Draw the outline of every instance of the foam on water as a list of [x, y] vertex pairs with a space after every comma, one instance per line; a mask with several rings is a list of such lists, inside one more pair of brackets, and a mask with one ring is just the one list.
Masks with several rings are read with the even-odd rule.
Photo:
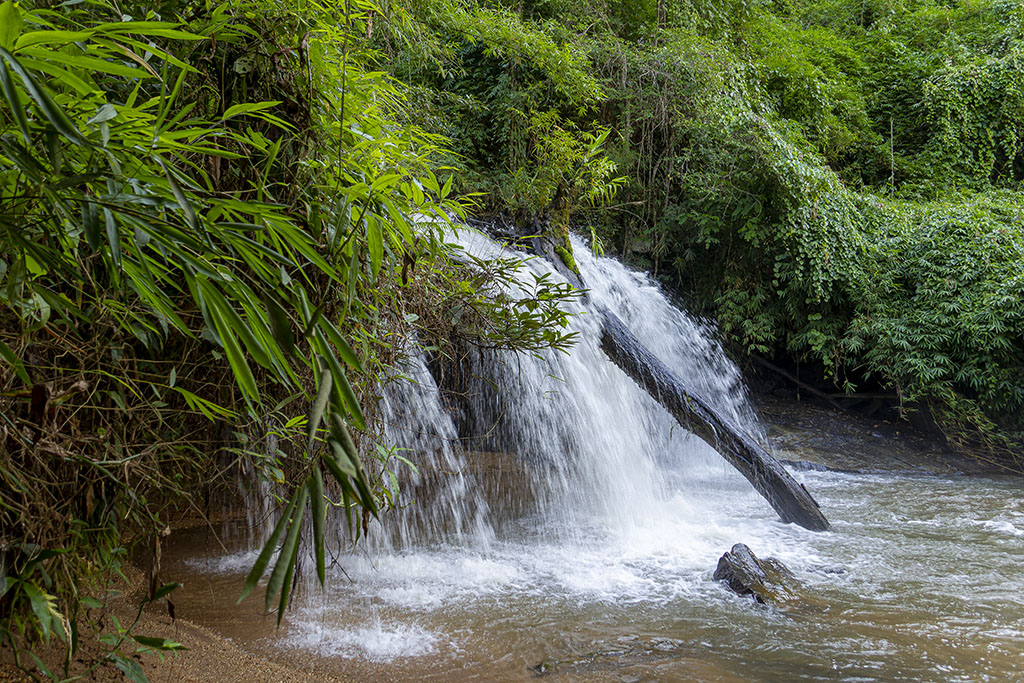
[[[832, 532], [815, 533], [781, 522], [747, 482], [704, 443], [687, 435], [664, 410], [605, 357], [599, 346], [599, 322], [583, 301], [572, 308], [579, 342], [570, 354], [542, 353], [538, 357], [489, 352], [473, 355], [467, 414], [459, 426], [423, 355], [411, 354], [403, 376], [388, 384], [380, 407], [390, 439], [421, 467], [418, 476], [397, 464], [405, 496], [417, 502], [371, 525], [369, 542], [339, 559], [325, 590], [309, 589], [301, 596], [280, 644], [320, 654], [416, 668], [411, 662], [454, 662], [483, 679], [521, 675], [527, 665], [561, 653], [620, 648], [622, 633], [671, 636], [687, 657], [706, 656], [713, 646], [716, 659], [768, 678], [836, 676], [871, 679], [893, 674], [917, 679], [946, 666], [949, 681], [970, 678], [965, 672], [1023, 672], [1013, 654], [1024, 651], [1024, 598], [1005, 594], [1005, 578], [1020, 561], [1024, 508], [1002, 489], [942, 480], [804, 472], [794, 475], [812, 491], [833, 523]], [[736, 370], [705, 325], [675, 308], [651, 280], [610, 259], [595, 257], [576, 239], [573, 246], [593, 304], [609, 308], [664, 362], [722, 412], [759, 439], [762, 435]], [[760, 556], [778, 556], [809, 590], [836, 608], [820, 617], [789, 618], [739, 599], [710, 577], [719, 556], [735, 542], [745, 542]], [[508, 255], [481, 234], [462, 232], [458, 240], [477, 255]], [[526, 263], [521, 274], [557, 277], [543, 259]], [[230, 571], [251, 561], [251, 554], [225, 557], [211, 567]], [[493, 471], [479, 465], [485, 454], [503, 454]], [[487, 439], [466, 439], [467, 424]], [[679, 679], [669, 668], [654, 678]], [[493, 486], [495, 471], [510, 477]]]
[[416, 625], [404, 623], [385, 623], [378, 618], [370, 620], [368, 625], [351, 628], [325, 625], [321, 609], [307, 607], [300, 610], [291, 620], [294, 634], [281, 643], [289, 647], [315, 653], [327, 657], [358, 657], [379, 662], [390, 662], [397, 659], [430, 655], [437, 651], [440, 639], [438, 635]]

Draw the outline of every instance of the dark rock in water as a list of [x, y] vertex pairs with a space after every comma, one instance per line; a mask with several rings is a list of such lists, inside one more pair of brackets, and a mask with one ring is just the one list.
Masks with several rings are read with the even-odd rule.
[[713, 576], [715, 580], [725, 581], [731, 590], [741, 595], [752, 595], [757, 603], [784, 606], [795, 601], [797, 597], [788, 586], [795, 582], [795, 577], [781, 562], [774, 558], [759, 559], [745, 544], [740, 543], [735, 545], [721, 557]]

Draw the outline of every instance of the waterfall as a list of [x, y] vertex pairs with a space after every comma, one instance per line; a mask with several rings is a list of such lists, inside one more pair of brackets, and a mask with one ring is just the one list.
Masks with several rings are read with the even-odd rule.
[[[475, 648], [487, 672], [488, 647], [523, 641], [523, 653], [556, 645], [529, 640], [533, 623], [549, 623], [547, 610], [586, 615], [591, 605], [675, 606], [708, 592], [710, 571], [719, 555], [738, 540], [757, 538], [778, 548], [793, 546], [802, 531], [783, 524], [740, 475], [701, 440], [691, 436], [657, 403], [609, 360], [600, 347], [601, 321], [590, 310], [601, 306], [615, 313], [647, 347], [705, 397], [715, 409], [760, 439], [761, 432], [736, 367], [727, 359], [710, 328], [676, 308], [652, 279], [609, 258], [593, 256], [583, 242], [573, 237], [576, 261], [590, 290], [588, 297], [568, 304], [577, 342], [567, 353], [551, 350], [535, 354], [477, 350], [464, 359], [464, 382], [457, 397], [449, 396], [431, 372], [435, 362], [410, 339], [405, 361], [384, 385], [376, 414], [382, 422], [388, 471], [400, 485], [396, 506], [371, 522], [365, 538], [352, 547], [343, 514], [330, 517], [331, 545], [355, 551], [339, 553], [324, 591], [309, 571], [286, 619], [287, 628], [278, 645], [361, 663], [352, 672], [373, 676], [373, 663], [408, 658], [435, 662]], [[451, 238], [476, 257], [524, 257], [466, 228]], [[543, 258], [528, 258], [518, 273], [528, 283], [537, 275], [563, 280]], [[250, 566], [254, 552], [218, 561], [224, 572]]]
[[[309, 678], [333, 672], [345, 680], [517, 680], [549, 674], [556, 680], [742, 680], [936, 678], [963, 680], [1020, 678], [1024, 605], [1006, 583], [1020, 565], [1024, 516], [1018, 480], [801, 472], [836, 512], [834, 532], [818, 533], [782, 521], [742, 476], [703, 442], [692, 437], [600, 351], [597, 307], [612, 311], [651, 352], [731, 422], [764, 440], [739, 377], [707, 326], [678, 310], [650, 278], [590, 252], [574, 239], [575, 258], [591, 293], [571, 306], [578, 343], [569, 353], [516, 354], [492, 351], [469, 354], [462, 396], [453, 397], [435, 361], [411, 340], [406, 360], [384, 387], [376, 415], [384, 422], [384, 440], [398, 450], [382, 453], [400, 485], [399, 509], [388, 510], [353, 552], [333, 553], [325, 588], [316, 585], [310, 566], [279, 631], [272, 618], [256, 620], [263, 602], [230, 634], [316, 668]], [[747, 542], [759, 556], [776, 556], [792, 571], [808, 602], [787, 613], [740, 598], [711, 577], [719, 556], [736, 542]], [[177, 608], [208, 613], [219, 598], [233, 616], [239, 578], [253, 565], [255, 551], [185, 560], [201, 571]], [[455, 237], [463, 248], [481, 256], [510, 254], [482, 235], [464, 231]], [[879, 434], [834, 440], [834, 447], [878, 449]], [[525, 262], [521, 275], [558, 277], [543, 259]], [[334, 528], [340, 544], [350, 547], [341, 523]], [[207, 577], [215, 572], [230, 575], [216, 584]]]
[[[551, 350], [536, 354], [483, 350], [470, 354], [463, 407], [455, 408], [430, 376], [423, 353], [412, 353], [401, 377], [387, 385], [381, 406], [388, 439], [409, 451], [421, 471], [412, 477], [407, 466], [397, 463], [396, 476], [404, 477], [404, 495], [415, 502], [371, 528], [371, 544], [393, 550], [433, 543], [487, 547], [493, 540], [527, 524], [550, 540], [579, 540], [600, 529], [627, 529], [658, 513], [659, 505], [681, 491], [711, 487], [726, 467], [706, 445], [686, 433], [664, 409], [605, 357], [599, 346], [600, 320], [589, 312], [600, 305], [616, 313], [649, 348], [724, 414], [756, 435], [761, 433], [736, 366], [723, 353], [710, 328], [677, 309], [649, 276], [632, 271], [614, 259], [595, 256], [579, 238], [572, 238], [577, 264], [590, 290], [588, 299], [571, 304], [571, 325], [579, 340], [569, 353]], [[463, 228], [454, 239], [469, 253], [483, 258], [517, 256], [478, 232]], [[521, 267], [520, 278], [542, 275], [563, 280], [546, 259], [530, 258]]]

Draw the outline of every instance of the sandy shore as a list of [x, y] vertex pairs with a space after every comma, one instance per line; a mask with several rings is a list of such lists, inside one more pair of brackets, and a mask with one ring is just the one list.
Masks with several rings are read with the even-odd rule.
[[[215, 681], [219, 683], [336, 681], [344, 680], [317, 669], [315, 660], [306, 669], [299, 664], [273, 662], [243, 650], [237, 644], [203, 627], [182, 619], [170, 620], [165, 603], [161, 602], [147, 607], [133, 633], [153, 637], [169, 639], [182, 644], [186, 649], [173, 654], [166, 654], [163, 663], [157, 655], [136, 653], [134, 643], [124, 645], [120, 650], [139, 664], [148, 679], [153, 683], [206, 682]], [[84, 681], [124, 681], [126, 677], [109, 662], [86, 674], [86, 662], [105, 653], [104, 647], [91, 633], [82, 635], [81, 649], [70, 670], [71, 677], [84, 674]], [[135, 619], [143, 591], [138, 589], [110, 600], [108, 610], [98, 618], [108, 632], [113, 630], [113, 616], [125, 626]], [[33, 680], [14, 666], [11, 648], [5, 647], [0, 650], [0, 682]], [[52, 644], [37, 651], [46, 665], [56, 672], [63, 672], [62, 650]], [[133, 584], [142, 580], [142, 572], [137, 569], [128, 572]], [[27, 655], [22, 655], [23, 664], [32, 661]]]
[[[158, 655], [137, 653], [135, 643], [130, 641], [121, 647], [121, 653], [137, 662], [148, 679], [154, 683], [214, 682], [219, 683], [279, 682], [284, 683], [318, 681], [330, 682], [347, 680], [318, 669], [318, 660], [274, 661], [246, 651], [235, 642], [187, 619], [171, 619], [165, 601], [161, 600], [144, 609], [133, 634], [168, 639], [182, 644], [186, 648], [175, 653], [165, 653], [163, 662]], [[147, 572], [133, 564], [123, 568], [126, 581], [121, 580], [108, 591], [105, 609], [91, 610], [90, 617], [100, 625], [100, 632], [115, 633], [114, 618], [123, 626], [131, 625], [146, 594]], [[126, 681], [126, 677], [109, 661], [88, 672], [88, 667], [107, 654], [108, 648], [100, 643], [92, 630], [81, 633], [80, 650], [69, 671], [70, 677], [83, 676], [78, 680], [95, 681]], [[0, 683], [33, 680], [14, 665], [14, 655], [6, 643], [0, 649]], [[59, 675], [63, 673], [64, 652], [55, 639], [49, 646], [33, 648], [46, 666]], [[209, 519], [185, 515], [170, 522], [176, 532], [210, 523]], [[47, 680], [32, 664], [29, 655], [22, 655], [22, 664], [30, 667], [40, 680]], [[217, 523], [233, 515], [225, 508], [216, 515]]]

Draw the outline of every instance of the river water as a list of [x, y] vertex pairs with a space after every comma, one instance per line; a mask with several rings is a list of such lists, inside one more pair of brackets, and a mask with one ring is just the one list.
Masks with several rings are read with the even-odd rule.
[[[403, 378], [387, 386], [382, 406], [389, 438], [422, 466], [418, 475], [398, 467], [407, 499], [419, 501], [372, 528], [369, 540], [349, 551], [340, 524], [333, 527], [339, 552], [325, 590], [306, 582], [279, 630], [253, 599], [235, 608], [241, 579], [256, 556], [242, 523], [221, 530], [226, 546], [212, 544], [210, 531], [185, 532], [170, 548], [164, 573], [186, 583], [176, 600], [179, 614], [240, 641], [244, 647], [308, 668], [362, 680], [702, 680], [1012, 680], [1024, 678], [1024, 499], [1020, 479], [796, 472], [832, 523], [831, 531], [816, 533], [782, 523], [746, 481], [703, 443], [694, 439], [604, 357], [597, 344], [598, 320], [586, 314], [592, 302], [614, 310], [655, 353], [729, 417], [760, 439], [764, 437], [734, 366], [725, 358], [708, 328], [674, 308], [650, 280], [609, 259], [595, 258], [578, 242], [575, 251], [592, 299], [579, 304], [575, 325], [581, 340], [573, 352], [525, 359], [481, 354], [469, 360], [479, 381], [465, 386], [467, 403], [456, 411], [441, 395], [422, 357], [412, 353]], [[805, 599], [783, 612], [731, 593], [711, 577], [719, 556], [739, 541], [791, 568]], [[480, 236], [459, 238], [475, 254], [499, 249]], [[544, 263], [532, 262], [526, 273], [548, 273]]]

